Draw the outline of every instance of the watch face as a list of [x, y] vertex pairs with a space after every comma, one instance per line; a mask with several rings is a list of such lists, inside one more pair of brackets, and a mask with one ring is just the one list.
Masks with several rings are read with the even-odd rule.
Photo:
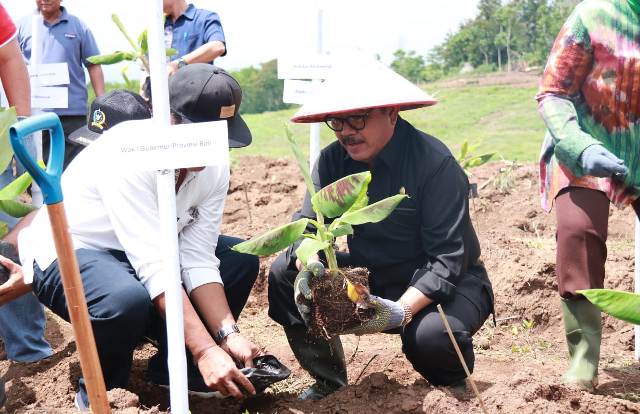
[[187, 63], [184, 59], [180, 58], [178, 61], [177, 66], [179, 68], [181, 68], [187, 65]]

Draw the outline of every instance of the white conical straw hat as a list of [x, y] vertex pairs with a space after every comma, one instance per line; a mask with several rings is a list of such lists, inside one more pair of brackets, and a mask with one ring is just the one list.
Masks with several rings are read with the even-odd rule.
[[339, 65], [332, 69], [326, 81], [319, 85], [290, 121], [299, 123], [322, 122], [329, 115], [336, 115], [357, 110], [384, 107], [397, 107], [401, 110], [406, 110], [429, 106], [436, 104], [437, 100], [409, 81], [381, 63], [372, 60], [365, 63]]

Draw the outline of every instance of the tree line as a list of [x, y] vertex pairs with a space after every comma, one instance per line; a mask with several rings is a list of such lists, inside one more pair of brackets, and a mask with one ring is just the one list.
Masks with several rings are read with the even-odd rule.
[[500, 0], [480, 0], [476, 17], [461, 24], [457, 31], [448, 34], [443, 42], [423, 55], [415, 52], [399, 50], [395, 52], [391, 67], [399, 73], [416, 83], [433, 81], [450, 73], [459, 71], [465, 65], [470, 65], [479, 72], [500, 71], [508, 71], [543, 66], [557, 34], [566, 19], [579, 0], [508, 0], [504, 3]]

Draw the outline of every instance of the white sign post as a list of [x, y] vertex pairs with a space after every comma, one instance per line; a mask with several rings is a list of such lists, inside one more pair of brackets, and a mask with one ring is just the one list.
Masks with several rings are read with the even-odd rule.
[[[32, 28], [31, 51], [30, 67], [37, 67], [41, 61], [41, 53], [42, 45], [41, 34], [42, 18], [39, 12], [37, 10], [32, 16]], [[42, 148], [42, 131], [38, 131], [33, 134], [33, 141], [36, 151], [36, 161], [43, 161]], [[43, 195], [39, 187], [34, 181], [32, 184], [32, 205], [35, 207], [41, 207], [43, 203]], [[32, 94], [33, 96], [33, 91], [39, 87], [38, 80], [37, 78], [31, 78], [30, 86]], [[34, 105], [33, 99], [31, 104], [33, 116], [34, 115], [39, 112], [38, 106]]]
[[[179, 267], [175, 194], [175, 173], [173, 169], [165, 170], [157, 172], [157, 183], [159, 214], [162, 227], [165, 267], [168, 276], [165, 289], [169, 379], [170, 385], [170, 403], [172, 412], [181, 413], [188, 413], [188, 388], [185, 349], [182, 298], [182, 288]], [[168, 74], [166, 66], [166, 55], [164, 41], [164, 20], [162, 0], [151, 0], [151, 10], [148, 28], [148, 37], [151, 87], [154, 105], [153, 120], [159, 128], [170, 126], [168, 83]]]
[[[323, 14], [322, 9], [318, 9], [317, 34], [317, 55], [278, 58], [278, 78], [285, 80], [283, 95], [283, 102], [288, 103], [304, 104], [306, 99], [321, 82], [322, 79], [326, 79], [332, 66], [332, 58], [322, 55], [322, 40]], [[311, 123], [310, 128], [309, 155], [309, 168], [312, 169], [320, 153], [320, 123]], [[304, 81], [301, 79], [311, 79], [312, 81]]]

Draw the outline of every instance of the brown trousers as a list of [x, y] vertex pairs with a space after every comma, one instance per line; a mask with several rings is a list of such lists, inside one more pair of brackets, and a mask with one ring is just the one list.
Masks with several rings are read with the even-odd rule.
[[[562, 190], [555, 200], [557, 223], [557, 231], [556, 235], [557, 243], [556, 270], [559, 293], [561, 297], [568, 299], [575, 297], [578, 289], [604, 288], [605, 264], [607, 256], [606, 242], [608, 233], [609, 201], [605, 194], [599, 191], [580, 187], [569, 187]], [[640, 216], [640, 199], [632, 204], [636, 214]]]

